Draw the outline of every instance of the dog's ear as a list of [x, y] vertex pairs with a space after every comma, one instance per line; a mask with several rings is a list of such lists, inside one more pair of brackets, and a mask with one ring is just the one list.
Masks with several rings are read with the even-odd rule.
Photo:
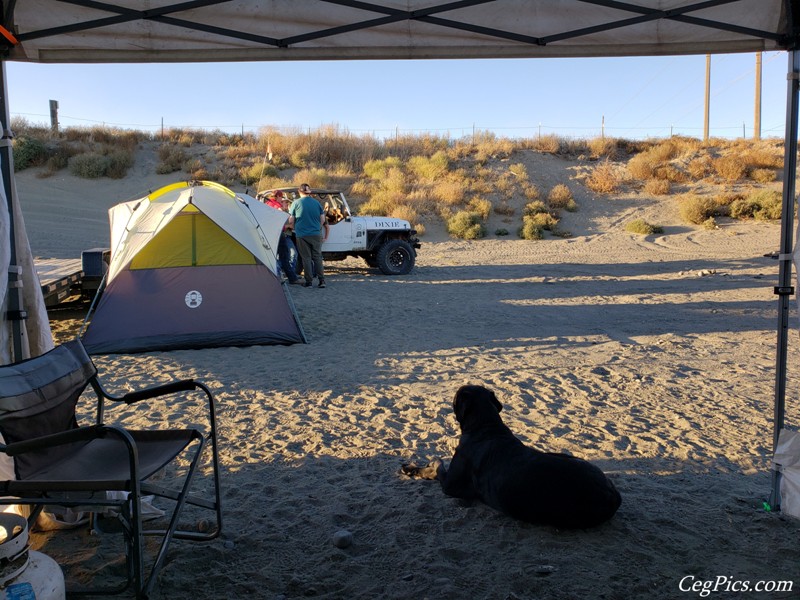
[[503, 406], [502, 405], [499, 401], [494, 393], [495, 392], [489, 391], [491, 401], [493, 405], [497, 409], [498, 413], [502, 411]]

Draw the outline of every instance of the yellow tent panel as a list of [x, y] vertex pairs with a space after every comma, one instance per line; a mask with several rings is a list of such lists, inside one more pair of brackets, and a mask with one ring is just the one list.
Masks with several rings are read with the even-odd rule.
[[256, 264], [256, 258], [237, 241], [207, 217], [189, 205], [193, 210], [185, 210], [177, 216], [134, 257], [130, 266], [132, 270], [170, 267]]

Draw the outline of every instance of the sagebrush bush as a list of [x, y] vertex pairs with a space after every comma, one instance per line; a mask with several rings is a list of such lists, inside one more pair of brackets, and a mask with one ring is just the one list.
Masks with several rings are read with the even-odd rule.
[[82, 178], [95, 179], [104, 176], [110, 163], [108, 157], [102, 154], [95, 152], [89, 152], [76, 155], [69, 159], [68, 164], [70, 172], [74, 175]]
[[523, 186], [523, 194], [527, 200], [532, 201], [541, 199], [542, 196], [539, 187], [531, 183], [529, 183]]
[[665, 195], [669, 193], [671, 186], [670, 181], [666, 179], [649, 179], [645, 184], [643, 189], [647, 193], [653, 195]]
[[125, 177], [129, 168], [134, 164], [134, 156], [132, 151], [122, 148], [109, 150], [106, 155], [107, 159], [107, 165], [104, 175], [113, 179], [120, 179]]
[[37, 138], [25, 137], [18, 137], [13, 140], [12, 144], [14, 169], [18, 171], [31, 167], [44, 164], [48, 157], [47, 149], [43, 141]]
[[523, 209], [523, 216], [534, 215], [540, 213], [548, 213], [549, 211], [547, 206], [542, 200], [537, 200], [526, 204]]
[[688, 194], [679, 200], [679, 212], [683, 220], [693, 224], [703, 224], [708, 218], [713, 217], [716, 211], [716, 203], [710, 198], [693, 194]]
[[696, 180], [700, 180], [712, 174], [714, 170], [712, 158], [709, 155], [705, 154], [691, 159], [687, 166], [687, 171], [692, 178]]
[[619, 185], [619, 179], [612, 163], [606, 159], [595, 166], [585, 181], [586, 186], [594, 192], [607, 194], [616, 191]]
[[577, 208], [577, 204], [576, 204], [571, 191], [565, 184], [556, 184], [550, 191], [548, 195], [548, 202], [551, 208], [558, 209], [564, 209], [573, 213]]
[[743, 178], [747, 171], [747, 166], [740, 156], [734, 155], [729, 155], [716, 158], [712, 162], [714, 170], [721, 178], [730, 181], [737, 181]]
[[160, 174], [166, 174], [178, 171], [183, 170], [185, 164], [188, 159], [188, 155], [184, 148], [168, 143], [164, 143], [158, 149], [158, 156], [160, 161], [156, 167], [156, 172]]
[[467, 209], [480, 215], [482, 220], [486, 221], [489, 217], [492, 211], [492, 202], [483, 198], [473, 198], [467, 205]]
[[548, 230], [553, 231], [556, 227], [560, 219], [551, 214], [542, 212], [524, 216], [522, 221], [532, 223], [536, 226], [544, 230]]
[[644, 219], [638, 218], [640, 219], [635, 219], [629, 222], [625, 225], [625, 230], [629, 232], [644, 235], [651, 235], [663, 233], [663, 227], [651, 224]]
[[442, 177], [449, 171], [449, 160], [446, 153], [442, 151], [438, 151], [432, 156], [413, 156], [407, 160], [407, 168], [409, 173], [422, 180], [433, 181]]
[[522, 226], [518, 229], [518, 236], [523, 239], [528, 240], [540, 240], [544, 238], [543, 228], [530, 217], [526, 216], [523, 220]]
[[479, 214], [468, 211], [459, 211], [447, 220], [447, 231], [454, 237], [462, 239], [479, 239], [485, 237], [486, 230]]
[[779, 220], [782, 216], [782, 194], [776, 190], [763, 190], [754, 193], [744, 198], [740, 198], [732, 202], [730, 206], [730, 216], [734, 218], [741, 219], [753, 218], [757, 220]]
[[750, 171], [750, 178], [755, 182], [764, 184], [772, 182], [776, 180], [777, 174], [776, 170], [772, 168], [755, 168]]
[[514, 163], [509, 168], [509, 172], [515, 176], [518, 180], [523, 181], [528, 181], [528, 176], [527, 169], [523, 163]]

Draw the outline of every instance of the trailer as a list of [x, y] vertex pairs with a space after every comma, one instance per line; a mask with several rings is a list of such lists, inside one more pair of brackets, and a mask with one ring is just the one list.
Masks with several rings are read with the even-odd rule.
[[39, 279], [46, 308], [52, 308], [57, 306], [69, 298], [77, 296], [86, 299], [90, 299], [96, 294], [102, 283], [110, 258], [110, 250], [106, 248], [94, 248], [83, 251], [80, 259], [35, 259], [35, 266]]

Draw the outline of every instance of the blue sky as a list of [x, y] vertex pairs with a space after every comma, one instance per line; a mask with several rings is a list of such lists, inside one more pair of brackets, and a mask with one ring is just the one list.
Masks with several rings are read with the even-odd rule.
[[[150, 131], [166, 126], [217, 129], [232, 132], [270, 126], [307, 129], [333, 124], [357, 134], [375, 133], [378, 137], [427, 131], [456, 138], [487, 129], [505, 137], [531, 137], [540, 133], [589, 138], [599, 135], [604, 123], [606, 136], [634, 139], [679, 134], [702, 138], [706, 63], [705, 55], [693, 56], [589, 59], [552, 59], [296, 62], [100, 65], [50, 65], [7, 62], [11, 117], [20, 116], [34, 123], [49, 123], [49, 99], [58, 100], [61, 126], [93, 126], [99, 124]], [[716, 137], [749, 137], [753, 135], [756, 54], [712, 55], [710, 133]], [[781, 51], [762, 54], [762, 137], [782, 137], [785, 122], [787, 55]]]

